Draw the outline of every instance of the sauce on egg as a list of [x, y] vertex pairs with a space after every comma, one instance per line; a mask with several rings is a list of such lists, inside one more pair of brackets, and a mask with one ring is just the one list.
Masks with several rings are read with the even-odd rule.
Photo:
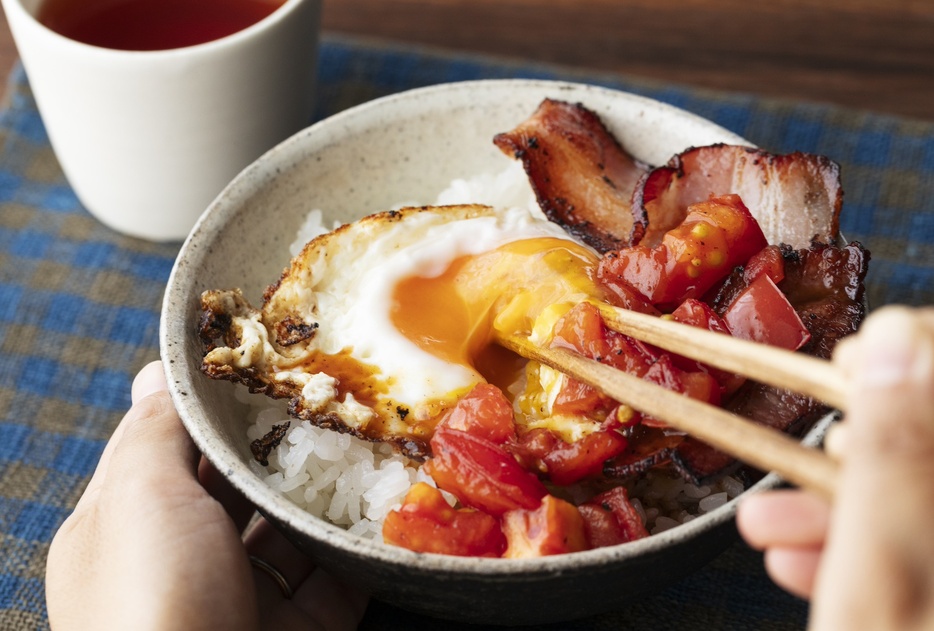
[[496, 330], [505, 334], [530, 334], [538, 318], [545, 312], [589, 298], [601, 298], [602, 294], [592, 277], [600, 258], [590, 249], [569, 240], [552, 237], [538, 237], [511, 242], [486, 252], [458, 257], [441, 275], [430, 277], [411, 276], [403, 279], [394, 287], [390, 317], [396, 329], [424, 351], [448, 362], [475, 369], [489, 381], [500, 386], [510, 383], [521, 363], [504, 360], [506, 354], [492, 343]]

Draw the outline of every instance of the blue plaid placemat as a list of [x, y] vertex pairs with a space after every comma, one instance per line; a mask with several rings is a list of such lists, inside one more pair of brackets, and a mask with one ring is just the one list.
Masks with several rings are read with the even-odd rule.
[[[78, 498], [109, 435], [128, 405], [131, 378], [142, 365], [157, 357], [158, 319], [162, 292], [179, 244], [153, 244], [115, 234], [88, 215], [69, 188], [55, 160], [21, 67], [11, 77], [6, 108], [0, 113], [0, 629], [47, 628], [43, 583], [45, 557], [51, 537]], [[320, 59], [317, 119], [378, 96], [435, 83], [482, 78], [528, 77], [578, 80], [631, 91], [669, 102], [708, 118], [776, 153], [800, 150], [825, 154], [841, 164], [846, 192], [842, 229], [847, 238], [862, 241], [872, 252], [869, 292], [871, 306], [897, 302], [919, 305], [934, 301], [934, 124], [829, 107], [759, 99], [497, 59], [454, 56], [345, 39], [325, 38]], [[666, 591], [624, 611], [549, 627], [555, 629], [802, 629], [806, 623], [806, 605], [775, 588], [762, 572], [760, 556], [738, 543], [707, 567]], [[373, 602], [362, 626], [363, 630], [457, 628]]]

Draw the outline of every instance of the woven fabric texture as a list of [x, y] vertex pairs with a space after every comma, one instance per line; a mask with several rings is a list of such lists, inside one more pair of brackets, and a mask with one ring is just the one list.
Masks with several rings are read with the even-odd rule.
[[[51, 537], [77, 501], [110, 434], [129, 404], [130, 383], [137, 370], [158, 356], [158, 326], [162, 292], [180, 244], [153, 244], [120, 235], [102, 226], [84, 210], [59, 169], [21, 67], [12, 74], [6, 107], [0, 113], [0, 629], [47, 629], [43, 582], [45, 560]], [[934, 290], [934, 124], [827, 106], [769, 100], [498, 59], [459, 56], [327, 36], [321, 45], [317, 119], [373, 98], [419, 86], [472, 79], [525, 77], [576, 80], [622, 89], [665, 101], [703, 116], [774, 152], [808, 151], [826, 155], [841, 164], [846, 195], [841, 229], [848, 239], [861, 241], [873, 253], [867, 291], [871, 307], [892, 303], [931, 304]], [[552, 625], [548, 629], [802, 629], [808, 606], [776, 589], [763, 574], [761, 556], [738, 543], [707, 567], [658, 595], [626, 610], [578, 621]], [[372, 603], [362, 626], [363, 630], [458, 628], [454, 625], [404, 613], [385, 603]]]

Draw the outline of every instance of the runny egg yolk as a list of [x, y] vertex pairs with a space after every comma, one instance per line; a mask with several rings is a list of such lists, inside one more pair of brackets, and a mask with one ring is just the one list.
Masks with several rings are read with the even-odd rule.
[[495, 333], [507, 335], [530, 335], [539, 317], [546, 312], [559, 315], [581, 300], [601, 298], [603, 294], [592, 278], [600, 257], [592, 251], [572, 241], [553, 237], [538, 237], [511, 242], [490, 251], [458, 258], [438, 277], [407, 277], [395, 285], [390, 317], [396, 329], [423, 350], [446, 361], [475, 369], [491, 382], [502, 386], [507, 376], [494, 374], [505, 357], [493, 345]]

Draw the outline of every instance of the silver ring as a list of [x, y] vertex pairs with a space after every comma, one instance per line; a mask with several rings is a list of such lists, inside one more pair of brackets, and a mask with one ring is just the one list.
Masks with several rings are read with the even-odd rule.
[[260, 570], [272, 578], [278, 585], [283, 595], [287, 599], [292, 599], [294, 593], [288, 582], [279, 570], [265, 561], [254, 556], [250, 555], [249, 560], [252, 566]]

